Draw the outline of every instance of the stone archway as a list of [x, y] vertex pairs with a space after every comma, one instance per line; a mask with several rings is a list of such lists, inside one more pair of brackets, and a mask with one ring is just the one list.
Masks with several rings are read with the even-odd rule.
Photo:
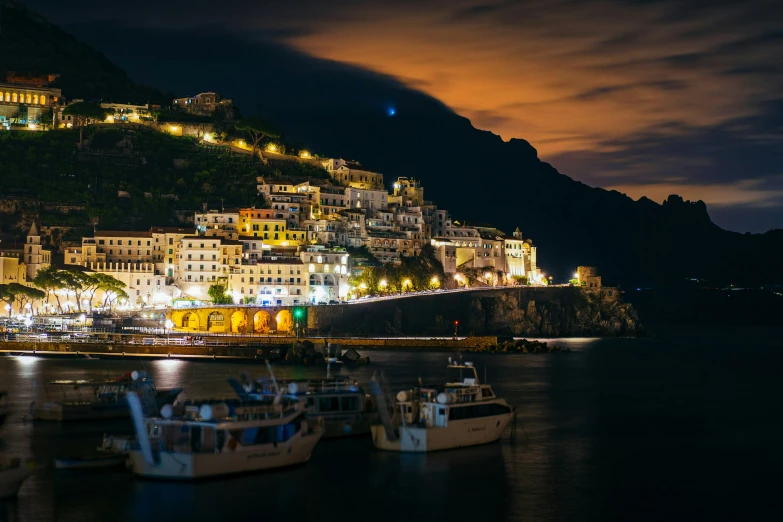
[[286, 310], [282, 310], [276, 315], [277, 331], [279, 333], [289, 333], [293, 332], [294, 328], [293, 316], [290, 311]]
[[231, 314], [230, 320], [231, 328], [231, 332], [236, 333], [247, 333], [248, 328], [247, 321], [247, 317], [245, 311], [237, 311]]
[[263, 334], [269, 332], [271, 328], [271, 316], [265, 311], [258, 311], [253, 318], [253, 333], [259, 333]]
[[198, 314], [190, 312], [183, 315], [181, 327], [184, 329], [199, 330], [199, 323]]
[[218, 311], [210, 313], [207, 319], [207, 330], [211, 332], [225, 332], [225, 317], [223, 313]]

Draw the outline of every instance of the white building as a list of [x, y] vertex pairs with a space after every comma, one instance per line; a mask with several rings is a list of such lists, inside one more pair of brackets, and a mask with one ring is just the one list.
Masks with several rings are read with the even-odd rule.
[[349, 208], [356, 209], [365, 209], [372, 210], [377, 209], [379, 210], [388, 208], [388, 195], [387, 190], [349, 187], [345, 189], [346, 200], [346, 204]]
[[239, 209], [233, 209], [211, 210], [207, 212], [195, 213], [194, 220], [195, 227], [199, 234], [207, 236], [216, 236], [236, 240], [238, 235]]
[[261, 259], [251, 259], [245, 260], [239, 265], [232, 268], [228, 278], [230, 292], [235, 302], [249, 302], [255, 304], [275, 306], [291, 306], [305, 303], [307, 294], [308, 278], [301, 260], [297, 257], [271, 255]]
[[229, 240], [217, 237], [185, 236], [180, 239], [179, 280], [179, 286], [187, 295], [200, 299], [207, 299], [209, 286], [215, 284], [220, 280], [227, 278], [231, 269], [240, 266], [242, 255], [242, 242], [234, 240]]
[[22, 260], [26, 267], [26, 275], [27, 281], [33, 281], [39, 269], [47, 268], [51, 263], [51, 251], [44, 249], [41, 243], [41, 237], [34, 221], [27, 234]]
[[343, 185], [358, 188], [367, 188], [384, 189], [383, 175], [368, 170], [356, 161], [348, 161], [341, 159], [329, 159], [322, 161], [322, 164], [327, 171], [334, 180]]
[[344, 249], [328, 249], [320, 245], [308, 247], [305, 251], [300, 252], [300, 258], [307, 268], [309, 279], [307, 302], [317, 304], [346, 298], [349, 290], [348, 280], [350, 273], [350, 256]]

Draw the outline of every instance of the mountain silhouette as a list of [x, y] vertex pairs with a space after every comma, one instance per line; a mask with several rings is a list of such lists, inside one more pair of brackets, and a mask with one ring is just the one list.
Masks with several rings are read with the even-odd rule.
[[[661, 205], [646, 198], [636, 201], [618, 192], [590, 187], [558, 172], [553, 166], [539, 160], [535, 149], [524, 139], [503, 140], [497, 135], [479, 129], [437, 100], [388, 77], [348, 65], [314, 58], [262, 39], [253, 43], [233, 37], [219, 27], [185, 31], [148, 29], [123, 32], [123, 28], [105, 24], [73, 25], [69, 30], [110, 57], [112, 61], [62, 31], [12, 4], [4, 10], [0, 50], [10, 71], [29, 63], [48, 72], [59, 72], [65, 97], [110, 98], [119, 101], [160, 98], [160, 92], [131, 82], [130, 78], [182, 95], [212, 90], [234, 99], [245, 115], [258, 115], [278, 123], [289, 139], [322, 156], [354, 159], [384, 175], [388, 187], [398, 175], [421, 179], [427, 199], [448, 210], [454, 219], [469, 223], [489, 223], [509, 233], [517, 227], [538, 246], [538, 262], [544, 271], [559, 280], [567, 279], [578, 265], [597, 265], [606, 282], [633, 285], [676, 283], [687, 277], [722, 283], [749, 284], [780, 282], [780, 257], [783, 252], [783, 229], [760, 234], [743, 234], [726, 231], [713, 224], [703, 201], [689, 202], [673, 194]], [[14, 42], [24, 30], [36, 32], [22, 47]], [[52, 49], [68, 49], [54, 54]]]

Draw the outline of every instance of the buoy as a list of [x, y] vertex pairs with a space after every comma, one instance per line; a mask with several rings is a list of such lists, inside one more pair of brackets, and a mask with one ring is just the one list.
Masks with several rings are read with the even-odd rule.
[[406, 391], [400, 391], [396, 396], [398, 402], [406, 402], [408, 399], [408, 392]]
[[298, 387], [297, 383], [293, 382], [291, 382], [288, 386], [288, 393], [291, 395], [296, 395], [298, 391]]
[[172, 417], [173, 413], [173, 408], [171, 404], [165, 404], [165, 405], [161, 407], [160, 413], [163, 418], [165, 419], [169, 419]]

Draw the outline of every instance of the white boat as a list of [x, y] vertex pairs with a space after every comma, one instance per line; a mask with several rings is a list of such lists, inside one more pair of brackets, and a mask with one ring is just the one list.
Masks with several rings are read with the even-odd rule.
[[372, 436], [375, 447], [383, 450], [407, 452], [428, 452], [489, 443], [499, 440], [505, 430], [514, 417], [514, 409], [503, 399], [496, 396], [490, 385], [480, 383], [475, 367], [469, 362], [452, 364], [450, 359], [448, 367], [449, 381], [441, 385], [421, 385], [398, 393], [391, 412], [386, 406], [387, 402], [375, 377], [371, 384], [379, 402], [382, 424], [372, 426]]
[[132, 469], [137, 476], [163, 479], [188, 480], [271, 469], [303, 463], [308, 461], [316, 444], [323, 434], [323, 427], [308, 422], [303, 403], [294, 397], [266, 397], [247, 402], [237, 400], [180, 404], [163, 406], [160, 417], [144, 417], [139, 398], [133, 391], [127, 395], [137, 439], [128, 451]]
[[0, 500], [15, 497], [24, 482], [32, 473], [35, 467], [31, 462], [22, 463], [21, 459], [16, 458], [4, 463], [0, 461]]
[[145, 396], [154, 396], [158, 407], [174, 401], [182, 390], [177, 388], [157, 390], [151, 378], [144, 372], [135, 371], [120, 376], [113, 380], [61, 380], [51, 381], [45, 388], [45, 399], [39, 399], [36, 386], [36, 398], [30, 406], [34, 419], [58, 421], [78, 421], [126, 418], [130, 415], [124, 395], [130, 391], [139, 391]]
[[324, 422], [324, 438], [370, 434], [370, 426], [378, 422], [378, 412], [373, 400], [355, 380], [345, 377], [340, 376], [306, 380], [290, 380], [258, 379], [254, 381], [246, 378], [243, 386], [233, 380], [228, 381], [241, 398], [248, 400], [277, 395], [280, 389], [286, 390], [289, 396], [296, 396], [305, 403], [308, 419]]

